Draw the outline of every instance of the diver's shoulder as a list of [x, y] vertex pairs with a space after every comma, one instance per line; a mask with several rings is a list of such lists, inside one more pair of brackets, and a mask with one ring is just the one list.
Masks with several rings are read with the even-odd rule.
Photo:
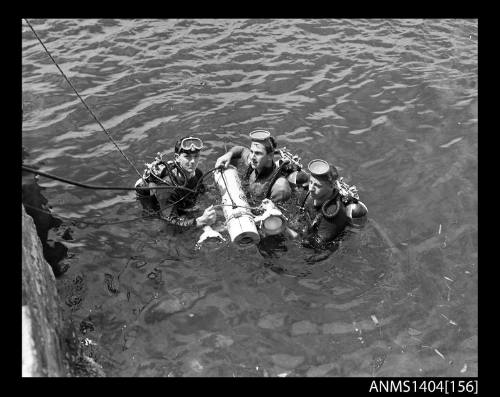
[[291, 190], [290, 184], [288, 180], [285, 176], [279, 176], [276, 180], [273, 186], [273, 188], [287, 190]]

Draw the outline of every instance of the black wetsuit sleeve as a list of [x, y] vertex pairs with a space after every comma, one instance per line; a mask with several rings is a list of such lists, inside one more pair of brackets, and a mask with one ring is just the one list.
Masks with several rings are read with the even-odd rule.
[[196, 217], [183, 214], [182, 208], [186, 206], [189, 207], [194, 206], [198, 194], [202, 194], [207, 190], [203, 182], [203, 172], [197, 168], [195, 182], [191, 182], [187, 185], [192, 189], [196, 188], [197, 192], [194, 196], [181, 189], [172, 189], [168, 196], [168, 200], [164, 202], [163, 206], [166, 207], [171, 206], [164, 213], [162, 217], [169, 224], [183, 228], [197, 226]]
[[348, 222], [347, 216], [345, 212], [345, 207], [342, 206], [341, 210], [333, 220], [322, 219], [318, 229], [308, 234], [303, 241], [303, 245], [315, 248], [322, 249], [328, 248], [335, 239], [345, 228]]
[[323, 237], [319, 236], [317, 233], [313, 233], [305, 238], [302, 242], [302, 245], [309, 248], [322, 249], [326, 249], [330, 243], [331, 241], [332, 240], [328, 240]]
[[194, 226], [196, 225], [196, 219], [187, 215], [181, 214], [179, 212], [179, 206], [182, 202], [183, 197], [187, 194], [183, 191], [175, 189], [169, 196], [167, 201], [163, 201], [162, 208], [166, 208], [162, 213], [162, 219], [166, 221], [167, 223], [184, 228]]
[[326, 242], [316, 233], [311, 233], [307, 235], [302, 239], [301, 243], [304, 247], [309, 248], [321, 249], [325, 248], [326, 244]]
[[336, 219], [332, 222], [328, 221], [324, 218], [323, 222], [327, 223], [328, 227], [320, 231], [317, 235], [317, 242], [321, 245], [325, 245], [335, 239], [343, 229], [343, 226], [339, 219]]
[[162, 219], [168, 223], [172, 225], [180, 227], [185, 228], [193, 226], [196, 226], [196, 218], [191, 218], [187, 216], [183, 216], [172, 213], [167, 216], [163, 216]]
[[198, 186], [197, 188], [198, 194], [204, 194], [206, 191], [206, 187], [202, 180], [197, 186]]

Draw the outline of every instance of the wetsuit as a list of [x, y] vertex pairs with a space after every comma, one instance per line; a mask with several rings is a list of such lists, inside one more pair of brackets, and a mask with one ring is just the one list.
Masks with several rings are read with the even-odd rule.
[[267, 198], [274, 202], [283, 202], [287, 200], [291, 197], [291, 188], [286, 177], [280, 174], [276, 163], [273, 163], [272, 168], [264, 169], [258, 174], [249, 164], [250, 162], [249, 158], [251, 154], [250, 150], [244, 147], [236, 146], [232, 150], [236, 149], [233, 153], [231, 164], [237, 166], [237, 161], [241, 158], [248, 167], [243, 178], [243, 182], [247, 187], [253, 202], [259, 202], [266, 198]]
[[312, 197], [308, 194], [304, 204], [304, 215], [307, 222], [307, 225], [303, 231], [303, 244], [306, 246], [311, 246], [315, 248], [324, 248], [338, 236], [345, 228], [349, 222], [349, 218], [346, 212], [346, 208], [336, 190], [332, 199], [326, 206], [327, 215], [337, 212], [333, 218], [325, 216], [322, 210], [322, 205], [315, 206]]
[[137, 198], [141, 203], [144, 209], [149, 212], [158, 211], [162, 208], [167, 208], [163, 214], [162, 219], [173, 225], [181, 227], [187, 227], [196, 225], [196, 218], [189, 215], [193, 211], [198, 195], [205, 191], [205, 186], [200, 181], [204, 173], [197, 168], [193, 177], [189, 178], [185, 187], [193, 190], [197, 188], [195, 193], [180, 188], [164, 189], [158, 189], [155, 194], [151, 194], [149, 190], [141, 190], [139, 186], [146, 186], [150, 183], [160, 185], [183, 186], [184, 176], [174, 167], [172, 162], [161, 164], [171, 168], [172, 175], [168, 174], [164, 168], [158, 176], [163, 182], [156, 177], [151, 175], [146, 178], [146, 182], [141, 182], [137, 187]]

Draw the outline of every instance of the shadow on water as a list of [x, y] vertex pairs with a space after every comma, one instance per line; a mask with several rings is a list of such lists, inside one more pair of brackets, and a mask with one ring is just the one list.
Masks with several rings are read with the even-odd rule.
[[[26, 213], [32, 217], [35, 225], [38, 236], [42, 244], [44, 258], [50, 265], [56, 277], [61, 275], [67, 270], [68, 265], [61, 261], [67, 257], [68, 249], [64, 244], [49, 237], [49, 231], [57, 230], [59, 237], [56, 239], [71, 240], [71, 229], [67, 227], [63, 230], [59, 230], [63, 224], [62, 220], [54, 216], [50, 212], [50, 207], [47, 200], [42, 193], [43, 189], [38, 183], [35, 174], [22, 171], [22, 202], [25, 207]], [[22, 153], [22, 163], [29, 155], [23, 146]]]

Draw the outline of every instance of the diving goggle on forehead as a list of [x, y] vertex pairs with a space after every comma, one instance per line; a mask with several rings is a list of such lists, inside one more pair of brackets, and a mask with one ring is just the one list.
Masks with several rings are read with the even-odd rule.
[[180, 149], [187, 151], [197, 150], [201, 150], [203, 147], [203, 143], [201, 139], [193, 137], [189, 137], [182, 139], [182, 140], [180, 144]]
[[270, 138], [271, 135], [269, 131], [261, 129], [257, 129], [259, 130], [255, 130], [249, 133], [250, 138], [253, 140], [259, 141], [263, 141], [269, 138]]
[[253, 131], [249, 133], [249, 137], [250, 137], [252, 141], [256, 141], [262, 143], [267, 146], [268, 145], [273, 151], [276, 147], [276, 142], [272, 139], [271, 134], [268, 130], [259, 129]]

